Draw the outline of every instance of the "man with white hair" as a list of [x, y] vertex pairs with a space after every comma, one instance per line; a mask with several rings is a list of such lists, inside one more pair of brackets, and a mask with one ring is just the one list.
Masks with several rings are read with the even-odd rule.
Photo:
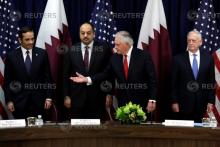
[[[156, 83], [155, 72], [153, 64], [150, 55], [142, 50], [133, 47], [133, 40], [131, 36], [127, 31], [121, 31], [115, 34], [115, 48], [118, 53], [113, 55], [107, 68], [103, 73], [94, 75], [90, 77], [85, 77], [79, 74], [77, 77], [70, 77], [75, 82], [84, 83], [84, 82], [88, 83], [90, 80], [93, 84], [107, 77], [111, 76], [116, 79], [116, 96], [118, 100], [118, 106], [122, 106], [130, 101], [134, 103], [139, 104], [149, 112], [153, 112], [156, 107]], [[106, 105], [110, 106], [112, 103], [112, 99], [110, 95], [106, 101]]]
[[194, 30], [188, 33], [187, 38], [187, 51], [179, 55], [175, 56], [173, 60], [172, 73], [172, 109], [177, 115], [179, 119], [189, 120], [193, 120], [197, 122], [201, 122], [201, 120], [204, 116], [206, 112], [211, 112], [213, 108], [214, 100], [215, 102], [214, 91], [214, 84], [215, 80], [214, 69], [214, 62], [212, 56], [204, 51], [199, 49], [202, 44], [202, 36], [198, 31]]

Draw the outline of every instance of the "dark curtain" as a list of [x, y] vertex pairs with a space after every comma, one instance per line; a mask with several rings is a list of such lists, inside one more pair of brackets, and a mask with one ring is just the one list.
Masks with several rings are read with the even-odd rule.
[[[172, 48], [172, 54], [175, 55], [186, 50], [186, 36], [187, 32], [193, 29], [195, 14], [199, 5], [200, 0], [163, 0], [164, 7], [167, 21], [168, 29], [170, 37]], [[110, 0], [113, 7], [113, 12], [116, 13], [115, 18], [117, 25], [118, 30], [126, 30], [130, 32], [134, 39], [136, 46], [138, 39], [138, 37], [142, 21], [144, 11], [145, 11], [147, 0]], [[91, 13], [95, 4], [96, 0], [64, 0], [64, 4], [67, 16], [68, 23], [72, 38], [73, 44], [79, 41], [78, 31], [80, 24], [90, 19]], [[15, 6], [17, 11], [21, 13], [21, 18], [18, 25], [23, 26], [28, 25], [33, 27], [37, 35], [38, 30], [41, 22], [42, 16], [47, 0], [14, 0]], [[218, 27], [220, 24], [219, 20], [220, 14], [220, 0], [213, 0], [214, 4], [215, 11], [217, 14], [217, 18], [216, 16]], [[168, 112], [169, 104], [169, 99], [163, 99], [164, 105], [162, 112]], [[162, 117], [169, 117], [164, 113]]]

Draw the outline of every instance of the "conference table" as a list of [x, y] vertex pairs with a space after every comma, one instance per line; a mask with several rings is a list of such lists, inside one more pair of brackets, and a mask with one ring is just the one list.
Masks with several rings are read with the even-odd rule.
[[66, 123], [56, 123], [46, 124], [41, 127], [8, 128], [0, 129], [0, 147], [220, 147], [220, 128], [188, 127], [168, 127], [158, 123], [154, 124], [128, 125], [123, 125], [119, 123], [111, 123], [107, 122], [103, 124], [98, 126], [72, 126]]

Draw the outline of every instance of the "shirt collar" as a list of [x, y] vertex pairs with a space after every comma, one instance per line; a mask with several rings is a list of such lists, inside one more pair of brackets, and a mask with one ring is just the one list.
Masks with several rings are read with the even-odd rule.
[[131, 51], [132, 53], [133, 46], [131, 46], [128, 51], [126, 55], [129, 57], [131, 56]]
[[194, 56], [195, 53], [197, 57], [198, 56], [200, 55], [200, 51], [198, 50], [194, 53], [193, 54], [190, 50], [189, 53], [189, 55], [192, 56]]
[[26, 55], [26, 51], [28, 50], [30, 55], [31, 53], [32, 55], [32, 49], [26, 49], [25, 48], [21, 46], [22, 53], [25, 55]]
[[90, 44], [86, 45], [85, 44], [81, 42], [81, 45], [84, 50], [85, 46], [87, 46], [91, 49], [92, 49], [94, 42], [93, 40]]

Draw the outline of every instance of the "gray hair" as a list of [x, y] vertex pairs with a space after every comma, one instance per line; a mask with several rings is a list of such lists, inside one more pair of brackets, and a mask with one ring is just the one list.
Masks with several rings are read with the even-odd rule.
[[190, 33], [195, 33], [198, 37], [201, 41], [202, 40], [202, 36], [200, 32], [197, 30], [195, 29], [193, 30], [189, 32], [188, 31], [187, 37], [187, 39]]
[[130, 32], [124, 31], [120, 31], [116, 33], [115, 37], [119, 37], [120, 39], [123, 43], [127, 43], [131, 46], [133, 46], [134, 42], [132, 36], [128, 33]]

